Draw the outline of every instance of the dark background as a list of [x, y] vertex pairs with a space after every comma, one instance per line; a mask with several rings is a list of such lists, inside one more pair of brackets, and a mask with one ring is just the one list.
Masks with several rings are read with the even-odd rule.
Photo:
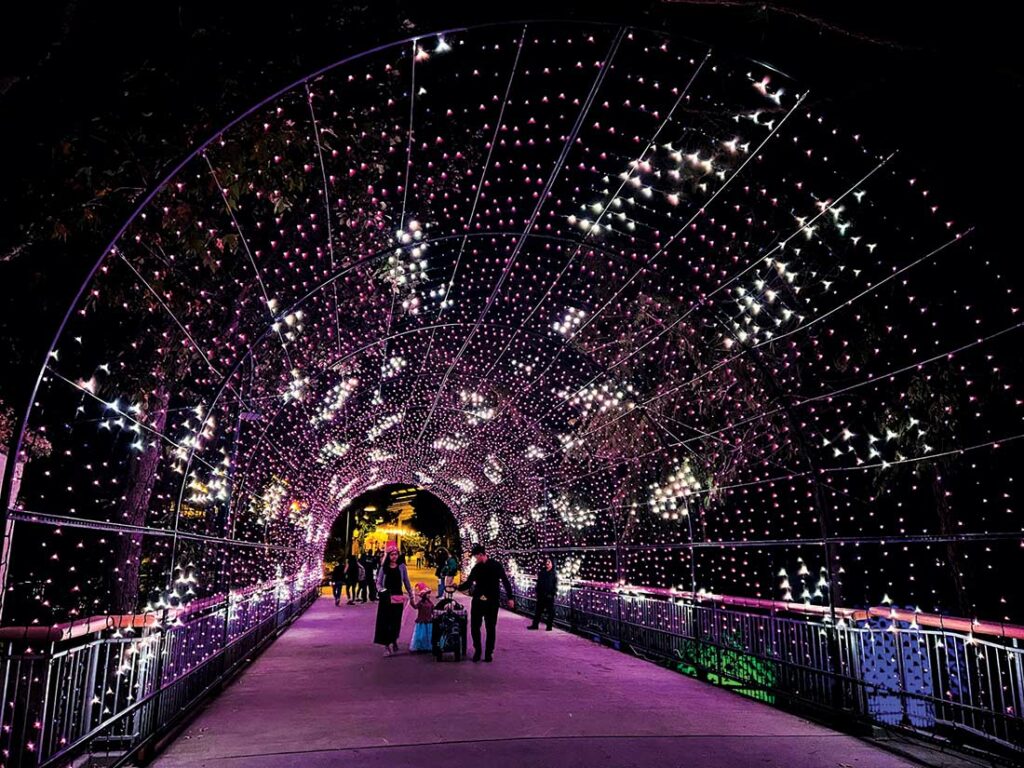
[[747, 56], [771, 64], [811, 89], [814, 100], [875, 139], [874, 146], [901, 149], [904, 161], [922, 169], [937, 198], [961, 220], [976, 224], [978, 251], [1012, 267], [1016, 259], [1018, 177], [1023, 165], [1014, 115], [1021, 107], [1020, 27], [1014, 11], [983, 3], [806, 2], [682, 1], [633, 0], [627, 3], [432, 3], [389, 0], [355, 3], [330, 1], [271, 4], [190, 0], [182, 2], [41, 2], [6, 11], [0, 31], [0, 130], [4, 135], [0, 183], [0, 354], [6, 363], [0, 381], [0, 402], [20, 412], [60, 319], [89, 269], [137, 203], [188, 151], [239, 112], [309, 72], [378, 43], [445, 28], [497, 21], [548, 18], [598, 19], [659, 29], [702, 40], [725, 54]]

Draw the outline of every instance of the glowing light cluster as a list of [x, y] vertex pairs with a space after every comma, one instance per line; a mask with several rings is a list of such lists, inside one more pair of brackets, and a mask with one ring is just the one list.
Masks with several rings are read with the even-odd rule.
[[649, 505], [652, 511], [664, 519], [678, 520], [681, 516], [689, 514], [688, 505], [688, 499], [701, 490], [701, 486], [688, 461], [684, 460], [670, 473], [663, 483], [656, 483], [651, 485], [651, 497], [649, 501]]
[[620, 385], [613, 383], [606, 382], [599, 384], [590, 384], [574, 391], [558, 391], [557, 396], [568, 403], [570, 407], [574, 407], [586, 413], [595, 412], [603, 413], [622, 408], [632, 408], [634, 404], [631, 399], [635, 392], [631, 384]]
[[471, 426], [475, 426], [482, 422], [491, 420], [495, 414], [495, 409], [488, 404], [484, 395], [473, 391], [468, 392], [464, 390], [460, 393], [460, 399], [466, 418], [466, 422]]
[[573, 332], [584, 320], [586, 316], [586, 312], [580, 309], [569, 307], [560, 321], [556, 321], [552, 326], [555, 331], [564, 336]]
[[320, 421], [329, 421], [333, 420], [337, 412], [341, 410], [345, 403], [357, 388], [359, 383], [358, 378], [353, 377], [338, 383], [333, 386], [324, 400], [320, 411], [314, 418], [313, 423]]
[[551, 506], [565, 524], [571, 528], [579, 530], [594, 525], [597, 519], [596, 513], [591, 509], [570, 499], [564, 495], [552, 497]]

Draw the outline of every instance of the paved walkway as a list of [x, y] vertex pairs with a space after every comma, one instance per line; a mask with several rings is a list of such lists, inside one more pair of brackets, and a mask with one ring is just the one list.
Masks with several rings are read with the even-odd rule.
[[[560, 768], [671, 768], [675, 766], [908, 768], [909, 763], [858, 740], [564, 632], [527, 632], [525, 619], [502, 611], [494, 664], [436, 662], [429, 656], [404, 654], [387, 659], [371, 641], [375, 604], [335, 607], [331, 599], [323, 597], [198, 716], [154, 764], [160, 768], [313, 768], [348, 765], [394, 768], [552, 766]], [[407, 648], [414, 616], [408, 610], [402, 636]]]

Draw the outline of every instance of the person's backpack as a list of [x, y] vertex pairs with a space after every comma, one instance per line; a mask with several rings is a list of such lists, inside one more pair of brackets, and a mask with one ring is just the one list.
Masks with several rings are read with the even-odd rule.
[[366, 570], [364, 566], [361, 562], [358, 562], [358, 577], [359, 581], [364, 581], [366, 578]]

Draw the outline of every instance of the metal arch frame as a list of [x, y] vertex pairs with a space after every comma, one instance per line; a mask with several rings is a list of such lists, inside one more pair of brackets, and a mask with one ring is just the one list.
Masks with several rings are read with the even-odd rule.
[[[394, 246], [390, 245], [338, 269], [330, 276], [296, 300], [278, 315], [287, 314], [295, 311], [346, 275], [393, 252]], [[269, 322], [258, 336], [253, 339], [231, 368], [224, 374], [214, 396], [207, 406], [211, 412], [218, 406], [224, 393], [231, 385], [231, 381], [251, 356], [254, 350], [273, 333], [273, 322]], [[32, 395], [33, 403], [48, 366], [46, 362], [62, 335], [65, 327], [85, 290], [92, 282], [98, 269], [109, 255], [117, 252], [116, 244], [134, 217], [124, 227], [84, 283], [75, 301], [71, 304], [48, 352]], [[489, 230], [482, 232], [441, 235], [424, 241], [430, 243], [470, 238], [482, 238], [519, 237], [519, 233]], [[535, 239], [575, 245], [580, 244], [577, 239], [542, 233], [532, 233], [528, 236]], [[591, 243], [592, 249], [616, 261], [625, 262], [622, 256], [614, 251]], [[450, 325], [461, 325], [461, 323], [449, 323], [438, 326], [425, 326], [399, 332], [394, 336], [398, 336]], [[355, 352], [332, 360], [330, 366], [363, 352], [369, 347], [379, 343], [379, 339], [372, 344], [365, 345]], [[186, 478], [195, 457], [195, 446], [190, 449], [184, 473]], [[172, 178], [203, 149], [199, 148], [195, 154], [175, 169]], [[23, 421], [25, 426], [31, 413], [31, 406], [26, 413]], [[591, 360], [594, 370], [602, 371], [602, 367]], [[166, 185], [166, 180], [154, 191], [154, 195]], [[538, 332], [531, 331], [526, 334], [537, 338]], [[403, 249], [415, 247], [410, 244], [399, 246]], [[169, 577], [174, 577], [172, 566]], [[590, 360], [586, 355], [581, 355], [585, 359]], [[24, 429], [19, 438], [23, 437]]]
[[[382, 249], [336, 270], [333, 274], [291, 304], [279, 314], [283, 315], [296, 311], [307, 302], [346, 275], [393, 252], [395, 246], [389, 245], [386, 249]], [[217, 407], [224, 392], [230, 385], [231, 380], [250, 357], [255, 348], [273, 333], [273, 323], [269, 323], [250, 343], [243, 354], [239, 356], [234, 365], [223, 376], [215, 395], [207, 407], [211, 412]], [[488, 230], [484, 232], [453, 234], [444, 235], [418, 242], [417, 244], [442, 242], [455, 239], [508, 237], [519, 238], [521, 233]], [[529, 238], [578, 245], [578, 240], [555, 235], [530, 233]], [[344, 361], [370, 347], [380, 343], [378, 338], [373, 343], [362, 347], [355, 353], [349, 353], [333, 360], [325, 369]], [[626, 262], [621, 255], [602, 247], [591, 244], [591, 248], [618, 261]], [[462, 324], [457, 322], [435, 326], [424, 326], [400, 332], [394, 335], [405, 335], [427, 329]], [[184, 478], [189, 473], [195, 453], [194, 445], [187, 458]], [[637, 270], [638, 274], [647, 270], [647, 266], [642, 266]], [[416, 246], [410, 244], [401, 246], [402, 250]], [[604, 370], [601, 365], [594, 364], [598, 371]], [[537, 336], [536, 332], [531, 331], [526, 335]], [[584, 355], [580, 355], [585, 359], [591, 359]]]
[[[468, 323], [441, 323], [443, 324], [430, 325], [391, 334], [388, 338], [395, 338], [416, 333], [424, 332], [450, 326], [461, 326], [468, 325]], [[284, 411], [287, 405], [282, 404], [268, 421], [263, 431], [257, 441], [249, 450], [250, 455], [264, 440], [269, 429]], [[371, 343], [367, 343], [336, 360], [334, 364], [346, 361], [363, 353], [379, 344], [380, 339]], [[248, 478], [248, 470], [251, 462], [246, 462], [246, 468], [240, 473], [240, 480], [236, 490], [240, 493]], [[315, 378], [321, 378], [331, 366], [327, 366], [316, 372]], [[539, 433], [543, 432], [532, 419], [529, 424]], [[365, 440], [358, 445], [365, 445]]]
[[[298, 79], [270, 94], [225, 124], [189, 153], [154, 185], [125, 220], [86, 275], [54, 332], [24, 406], [17, 430], [13, 431], [8, 447], [8, 458], [0, 483], [0, 535], [7, 537], [6, 528], [13, 498], [13, 483], [32, 411], [47, 369], [47, 362], [63, 335], [69, 321], [105, 260], [115, 251], [117, 244], [130, 226], [174, 177], [226, 132], [282, 96], [344, 65], [393, 49], [397, 49], [424, 38], [464, 32], [536, 23], [530, 20], [502, 20], [504, 21], [467, 26], [458, 26], [411, 36], [379, 45], [342, 58]], [[631, 25], [631, 29], [699, 44], [706, 48], [711, 47], [698, 39], [657, 29]], [[735, 58], [748, 61], [781, 74], [788, 79], [793, 77], [736, 52], [732, 54]], [[542, 24], [549, 26], [568, 23], [579, 24], [579, 20], [554, 18], [542, 20]], [[623, 26], [612, 22], [586, 20], [586, 26], [598, 28]], [[0, 618], [3, 610], [5, 584], [0, 584]], [[237, 370], [237, 365], [228, 376], [227, 381]], [[7, 570], [3, 569], [5, 582]], [[222, 389], [215, 399], [219, 399]]]
[[[571, 262], [579, 252], [583, 246], [586, 239], [586, 237], [583, 238], [583, 240], [577, 240], [566, 238], [549, 238], [550, 239], [557, 239], [562, 240], [573, 243], [575, 246], [575, 251], [572, 257], [569, 258]], [[638, 266], [633, 274], [627, 282], [627, 285], [634, 280], [639, 276], [647, 271], [648, 268], [646, 264]], [[293, 305], [293, 307], [297, 306], [307, 299], [312, 295], [320, 290], [322, 290], [323, 286], [327, 284], [327, 282], [332, 282], [337, 279], [337, 275], [331, 278], [331, 279], [312, 291], [300, 300], [297, 304]], [[616, 38], [616, 42], [613, 46], [613, 51], [617, 46], [618, 42], [626, 32], [628, 28], [618, 25], [608, 24], [604, 26], [614, 27], [618, 26], [618, 34]], [[522, 236], [517, 239], [517, 252], [521, 248], [526, 239], [530, 234], [529, 232], [524, 232]], [[446, 381], [448, 377], [452, 371], [455, 365], [457, 365], [458, 361], [462, 354], [462, 349], [459, 353], [456, 360], [452, 365], [445, 377]], [[806, 94], [801, 97], [787, 115], [791, 114], [802, 102], [806, 96]], [[437, 404], [436, 398], [431, 407], [428, 413], [428, 417], [426, 421], [428, 422]], [[463, 240], [463, 244], [465, 244], [466, 239], [474, 234], [467, 234], [463, 233], [461, 236]], [[259, 339], [255, 340], [254, 345], [259, 343], [265, 337], [264, 333]], [[215, 406], [216, 402], [219, 398], [221, 393], [219, 391], [211, 408]], [[567, 343], [563, 345], [562, 349], [555, 359], [559, 356], [564, 349], [568, 347], [568, 339]], [[704, 61], [706, 61], [711, 52], [710, 48], [705, 54]], [[621, 256], [620, 258], [617, 254], [612, 253], [611, 256], [617, 260], [621, 260]], [[597, 246], [590, 246], [602, 252], [606, 252], [603, 249]], [[768, 138], [770, 139], [778, 129], [779, 128], [775, 128], [771, 133]], [[740, 170], [750, 161], [749, 157], [747, 161], [746, 161], [740, 166]], [[479, 319], [474, 326], [474, 330], [480, 326], [480, 321]], [[604, 305], [603, 305], [599, 311], [603, 311], [604, 307], [605, 309], [610, 302], [608, 302]], [[551, 365], [549, 363], [548, 367], [541, 375], [540, 379], [546, 371], [550, 369]], [[622, 286], [624, 287], [618, 291], [616, 294], [617, 297], [626, 286]], [[487, 305], [489, 308], [492, 299], [488, 299]], [[694, 78], [696, 76], [696, 72], [699, 72], [701, 67], [699, 66], [695, 73]], [[390, 338], [390, 335], [386, 335], [384, 339]], [[189, 461], [189, 467], [191, 464], [191, 455]], [[358, 263], [362, 263], [367, 260], [365, 259]], [[307, 98], [308, 96], [308, 83], [307, 85]], [[531, 312], [528, 318], [531, 317], [533, 313]], [[251, 352], [252, 344], [248, 351]], [[525, 34], [526, 27], [524, 27], [524, 36]], [[484, 311], [486, 314], [486, 306]], [[390, 313], [389, 315], [389, 323], [390, 321]], [[424, 427], [425, 429], [426, 423], [425, 421]], [[525, 38], [521, 38], [521, 41]], [[592, 87], [596, 87], [596, 84]], [[781, 128], [781, 122], [779, 126]], [[769, 139], [765, 139], [765, 143], [766, 141]], [[476, 234], [482, 234], [481, 232]], [[503, 235], [508, 233], [502, 233]], [[377, 256], [382, 255], [381, 253]], [[314, 124], [314, 129], [316, 127]], [[493, 295], [491, 298], [493, 299]], [[554, 361], [553, 359], [552, 365]], [[691, 80], [692, 83], [692, 77]], [[314, 120], [315, 123], [315, 117]]]
[[[339, 59], [274, 91], [226, 123], [190, 152], [155, 184], [129, 215], [88, 272], [69, 304], [65, 314], [55, 330], [25, 406], [18, 430], [14, 433], [8, 446], [9, 456], [17, 457], [20, 453], [32, 408], [46, 370], [46, 361], [58, 342], [72, 314], [98, 271], [127, 229], [169, 182], [194, 159], [226, 132], [278, 98], [342, 66], [393, 48], [397, 48], [424, 38], [487, 29], [535, 24], [550, 26], [561, 24], [580, 25], [580, 19], [555, 17], [541, 20], [519, 18], [465, 26], [455, 26], [393, 40]], [[14, 473], [12, 460], [0, 479], [0, 525], [5, 521], [11, 500], [10, 495]], [[630, 29], [710, 47], [705, 41], [691, 36], [656, 28], [632, 24]], [[795, 77], [768, 64], [725, 47], [732, 59], [743, 60], [772, 71], [791, 81], [795, 81]], [[622, 26], [618, 23], [597, 19], [588, 19], [583, 22], [586, 26], [599, 28]]]
[[[188, 154], [163, 177], [140, 202], [117, 231], [87, 274], [73, 298], [56, 330], [44, 356], [22, 414], [18, 428], [12, 435], [8, 448], [8, 458], [0, 484], [0, 536], [7, 537], [6, 528], [12, 496], [15, 473], [33, 407], [44, 377], [48, 361], [76, 308], [101, 267], [129, 227], [173, 178], [223, 134], [280, 97], [297, 88], [341, 66], [420, 39], [425, 35], [416, 35], [388, 43], [345, 57], [291, 83], [266, 97], [237, 116], [215, 132]], [[467, 31], [467, 27], [454, 27], [427, 34], [441, 35]], [[0, 584], [0, 619], [2, 614], [7, 583]], [[4, 582], [9, 571], [4, 567]]]
[[[360, 347], [332, 360], [330, 364], [326, 365], [314, 374], [314, 380], [318, 379], [335, 366], [360, 355], [381, 343], [379, 339], [372, 342], [368, 342]], [[390, 334], [387, 338], [392, 339], [453, 326], [464, 326], [472, 324], [468, 322], [452, 322], [427, 325]], [[255, 445], [250, 447], [250, 452], [262, 442], [270, 428], [284, 410], [285, 406], [281, 405], [270, 419]], [[536, 419], [526, 419], [529, 425], [537, 435], [543, 435], [547, 433]], [[246, 469], [242, 471], [238, 488], [239, 492], [248, 478], [248, 465], [247, 461]], [[544, 339], [539, 333], [531, 330], [524, 333], [529, 336]], [[504, 324], [489, 323], [490, 327], [505, 327]], [[584, 355], [583, 359], [594, 363], [592, 359]], [[365, 445], [366, 441], [362, 441], [357, 447]]]

